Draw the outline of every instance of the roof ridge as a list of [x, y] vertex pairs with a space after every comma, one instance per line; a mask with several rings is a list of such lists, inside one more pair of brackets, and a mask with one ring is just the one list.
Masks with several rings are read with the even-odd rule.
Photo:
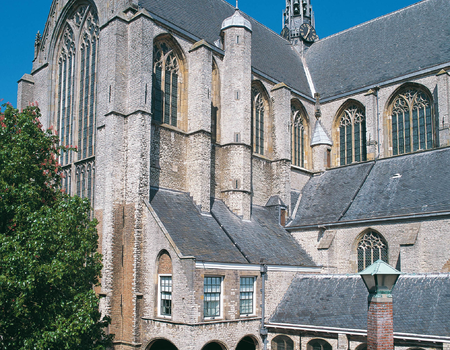
[[420, 1], [415, 3], [394, 11], [386, 14], [367, 21], [346, 29], [337, 33], [332, 34], [320, 40], [316, 43], [320, 43], [325, 41], [328, 39], [330, 39], [358, 28], [368, 25], [372, 23], [386, 18], [392, 16], [409, 9], [413, 7], [417, 6], [425, 2], [434, 1], [436, 0], [422, 0]]

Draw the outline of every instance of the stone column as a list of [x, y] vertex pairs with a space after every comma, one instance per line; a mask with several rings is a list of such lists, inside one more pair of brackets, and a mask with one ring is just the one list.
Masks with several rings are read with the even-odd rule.
[[189, 82], [188, 105], [188, 131], [189, 135], [187, 153], [187, 186], [190, 193], [196, 203], [200, 208], [202, 212], [209, 212], [210, 208], [210, 193], [211, 187], [210, 183], [211, 175], [211, 111], [212, 89], [212, 53], [210, 45], [203, 39], [193, 45], [190, 51], [190, 71], [199, 73]]

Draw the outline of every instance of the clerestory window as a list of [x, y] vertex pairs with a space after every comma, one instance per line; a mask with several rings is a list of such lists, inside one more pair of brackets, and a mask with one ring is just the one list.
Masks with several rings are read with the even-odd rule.
[[291, 119], [292, 123], [291, 132], [291, 158], [292, 164], [297, 166], [304, 167], [306, 162], [305, 160], [306, 154], [305, 150], [308, 144], [307, 139], [307, 122], [306, 117], [302, 109], [292, 104], [291, 109]]
[[157, 42], [154, 46], [153, 53], [154, 57], [153, 70], [152, 101], [152, 107], [153, 119], [158, 122], [177, 126], [177, 118], [179, 98], [179, 86], [180, 72], [178, 59], [173, 49], [165, 42]]
[[417, 88], [410, 88], [400, 91], [394, 99], [391, 106], [392, 112], [391, 130], [392, 132], [392, 154], [396, 155], [413, 152], [420, 150], [430, 149], [435, 147], [435, 124], [431, 98], [423, 91]]
[[252, 121], [253, 125], [252, 129], [253, 147], [253, 151], [258, 154], [264, 155], [264, 150], [265, 116], [266, 110], [265, 106], [264, 99], [261, 92], [256, 89], [252, 89]]
[[365, 111], [363, 106], [356, 103], [351, 103], [342, 112], [339, 118], [339, 153], [340, 165], [344, 165], [367, 160], [366, 141], [366, 126]]

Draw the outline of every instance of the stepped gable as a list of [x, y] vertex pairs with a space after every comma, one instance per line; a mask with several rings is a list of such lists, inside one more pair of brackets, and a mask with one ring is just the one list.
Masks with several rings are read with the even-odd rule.
[[[306, 275], [297, 274], [276, 310], [270, 319], [270, 323], [280, 323], [301, 326], [329, 327], [358, 330], [367, 330], [367, 301], [368, 293], [360, 275]], [[450, 326], [448, 322], [448, 311], [450, 307], [450, 274], [420, 274], [416, 275], [401, 275], [393, 291], [394, 332], [421, 335], [443, 336], [450, 339]]]
[[301, 201], [296, 216], [288, 227], [325, 224], [358, 220], [371, 219], [450, 211], [450, 185], [447, 180], [450, 176], [450, 148], [444, 148], [399, 156], [332, 169], [310, 179], [303, 190]]
[[[243, 13], [241, 14], [250, 21], [252, 26], [252, 66], [277, 82], [282, 82], [308, 96], [312, 96], [301, 59], [290, 43], [279, 35], [247, 15]], [[184, 30], [199, 40], [204, 39], [212, 45], [219, 37], [223, 20], [233, 15], [235, 8], [223, 0], [190, 0], [186, 1], [172, 0], [144, 0], [140, 5], [151, 13], [169, 22], [173, 25]]]
[[441, 24], [448, 23], [448, 13], [450, 13], [450, 2], [446, 0], [426, 0], [323, 39], [313, 44], [306, 53], [306, 61], [317, 91], [321, 94], [322, 100], [341, 94], [364, 88], [369, 88], [386, 81], [449, 62], [450, 52], [450, 26]]

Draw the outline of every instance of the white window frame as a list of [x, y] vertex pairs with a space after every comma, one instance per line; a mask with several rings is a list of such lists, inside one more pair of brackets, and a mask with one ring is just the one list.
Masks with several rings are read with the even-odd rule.
[[[257, 277], [255, 276], [240, 276], [239, 281], [239, 311], [240, 317], [246, 317], [255, 316], [256, 314], [256, 285]], [[252, 301], [252, 312], [247, 314], [248, 313], [241, 313], [241, 290], [240, 292], [241, 284], [241, 279], [243, 278], [253, 278], [253, 282]]]
[[[203, 312], [204, 320], [214, 320], [223, 319], [223, 314], [224, 316], [223, 309], [223, 294], [224, 282], [224, 278], [223, 276], [211, 275], [205, 275], [203, 279]], [[205, 316], [205, 293], [204, 289], [205, 281], [206, 278], [219, 278], [220, 280], [220, 285], [219, 306], [219, 315], [215, 316]]]
[[[173, 279], [172, 274], [158, 274], [158, 294], [157, 299], [158, 297], [157, 308], [157, 313], [158, 317], [163, 318], [170, 319], [172, 318], [173, 310], [173, 301], [172, 303], [173, 297]], [[162, 302], [161, 304], [162, 299], [161, 290], [161, 277], [171, 277], [172, 282], [171, 297], [171, 314], [169, 315], [163, 315], [161, 312], [161, 308]]]

